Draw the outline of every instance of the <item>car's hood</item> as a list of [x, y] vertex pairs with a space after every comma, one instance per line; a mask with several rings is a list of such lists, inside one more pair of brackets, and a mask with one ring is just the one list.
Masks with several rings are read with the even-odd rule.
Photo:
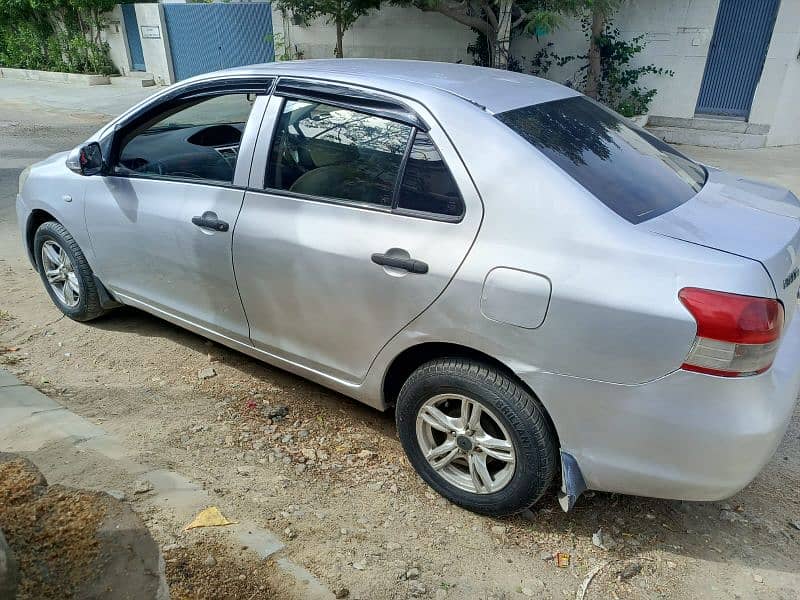
[[641, 224], [641, 227], [656, 233], [756, 260], [762, 263], [770, 275], [779, 297], [783, 302], [788, 315], [794, 311], [800, 279], [797, 274], [800, 245], [800, 202], [794, 194], [783, 188], [738, 177], [710, 167], [708, 179], [702, 190], [692, 199], [675, 209]]

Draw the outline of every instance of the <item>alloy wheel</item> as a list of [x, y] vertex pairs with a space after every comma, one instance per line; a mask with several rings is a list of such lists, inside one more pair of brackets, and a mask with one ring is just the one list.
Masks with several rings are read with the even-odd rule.
[[67, 307], [71, 308], [76, 306], [80, 299], [80, 288], [77, 276], [69, 256], [59, 244], [51, 240], [46, 240], [43, 244], [41, 250], [42, 266], [49, 285], [60, 302]]
[[478, 494], [487, 494], [497, 492], [504, 488], [513, 477], [516, 461], [516, 452], [510, 435], [494, 412], [482, 403], [461, 394], [439, 394], [429, 399], [418, 410], [416, 422], [417, 440], [423, 455], [430, 465], [444, 480], [462, 490]]

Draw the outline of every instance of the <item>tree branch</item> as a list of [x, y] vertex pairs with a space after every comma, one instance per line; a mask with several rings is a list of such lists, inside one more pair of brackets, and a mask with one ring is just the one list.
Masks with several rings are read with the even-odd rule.
[[[418, 6], [416, 7], [425, 12], [438, 12], [462, 24], [475, 29], [483, 34], [488, 36], [491, 30], [487, 22], [481, 18], [469, 15], [464, 11], [460, 10], [454, 6], [449, 6], [442, 3], [437, 3], [434, 5]], [[465, 7], [465, 3], [457, 3], [456, 6]]]
[[517, 7], [521, 14], [517, 19], [517, 20], [512, 23], [511, 28], [513, 30], [527, 20], [531, 18], [529, 14], [517, 5]]

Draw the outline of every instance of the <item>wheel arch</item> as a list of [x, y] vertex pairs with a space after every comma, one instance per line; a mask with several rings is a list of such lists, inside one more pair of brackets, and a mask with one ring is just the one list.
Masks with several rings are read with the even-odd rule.
[[552, 429], [556, 436], [556, 442], [560, 448], [560, 441], [557, 428], [551, 416], [535, 391], [510, 368], [505, 363], [486, 353], [461, 344], [446, 342], [424, 342], [406, 348], [393, 359], [386, 371], [383, 379], [381, 391], [384, 404], [388, 407], [394, 407], [402, 385], [415, 370], [424, 363], [440, 358], [452, 357], [473, 359], [487, 364], [497, 369], [512, 379], [535, 398], [541, 406]]
[[25, 244], [29, 259], [37, 273], [38, 267], [34, 252], [34, 239], [37, 229], [44, 223], [50, 221], [61, 223], [56, 217], [49, 212], [43, 209], [38, 208], [32, 210], [27, 220], [25, 231]]

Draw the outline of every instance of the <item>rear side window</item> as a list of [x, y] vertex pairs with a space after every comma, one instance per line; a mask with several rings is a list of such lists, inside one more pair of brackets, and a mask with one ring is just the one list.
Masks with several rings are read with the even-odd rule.
[[427, 133], [417, 130], [407, 161], [396, 204], [397, 208], [456, 217], [463, 213], [463, 204], [456, 183], [433, 142]]
[[690, 199], [703, 187], [706, 177], [705, 169], [674, 149], [641, 129], [632, 126], [615, 113], [584, 97], [580, 96], [525, 107], [498, 114], [497, 118], [537, 148], [613, 211], [635, 225], [669, 211]]
[[413, 128], [409, 125], [340, 107], [304, 100], [287, 100], [277, 127], [267, 169], [266, 187], [307, 195], [391, 207], [397, 179]]

